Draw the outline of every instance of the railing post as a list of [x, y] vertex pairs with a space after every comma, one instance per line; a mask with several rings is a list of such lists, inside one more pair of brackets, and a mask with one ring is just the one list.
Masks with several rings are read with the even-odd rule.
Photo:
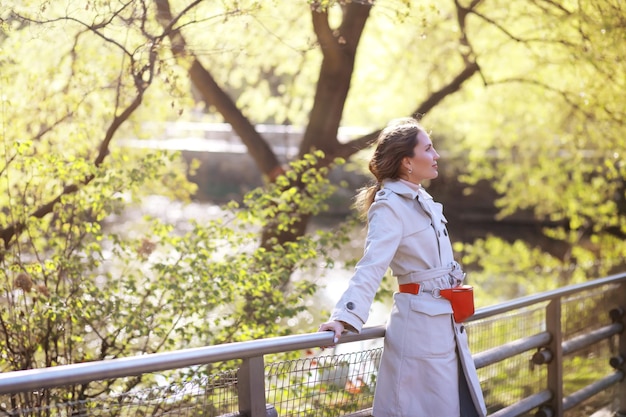
[[241, 366], [238, 371], [238, 397], [240, 414], [249, 417], [266, 417], [265, 379], [264, 360], [263, 356], [256, 356], [258, 357], [244, 358]]
[[[618, 407], [616, 417], [626, 417], [626, 378], [623, 378], [616, 388], [616, 394], [618, 398]], [[623, 312], [626, 311], [626, 283], [621, 283], [618, 294], [618, 299], [619, 307], [622, 313], [620, 318], [622, 323], [626, 326], [626, 320]], [[626, 358], [626, 328], [621, 333], [619, 339], [619, 344], [618, 357], [622, 358]], [[626, 372], [626, 366], [623, 364], [621, 368], [622, 372]]]
[[562, 339], [562, 325], [561, 321], [562, 311], [562, 301], [560, 296], [551, 300], [546, 309], [546, 324], [547, 330], [552, 336], [551, 340], [548, 347], [553, 356], [548, 364], [548, 388], [553, 394], [550, 404], [554, 416], [563, 416], [563, 362]]

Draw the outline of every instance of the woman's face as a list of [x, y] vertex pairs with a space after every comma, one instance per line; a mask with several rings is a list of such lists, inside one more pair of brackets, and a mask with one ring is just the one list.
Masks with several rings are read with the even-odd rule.
[[440, 156], [436, 151], [428, 134], [420, 130], [417, 136], [417, 144], [414, 149], [414, 153], [413, 157], [405, 157], [403, 160], [403, 174], [402, 178], [414, 183], [419, 184], [424, 180], [433, 179], [438, 176], [438, 166], [437, 161]]

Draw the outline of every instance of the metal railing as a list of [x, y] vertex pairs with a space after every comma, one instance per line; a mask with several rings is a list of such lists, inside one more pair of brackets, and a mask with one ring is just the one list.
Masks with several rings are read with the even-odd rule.
[[[613, 392], [606, 401], [621, 415], [626, 415], [626, 384], [624, 380], [626, 356], [626, 333], [624, 329], [626, 302], [626, 273], [522, 298], [481, 309], [466, 323], [472, 349], [491, 416], [521, 416], [535, 410], [538, 417], [559, 416], [601, 393]], [[57, 413], [38, 414], [8, 407], [21, 395], [44, 395], [47, 389], [121, 378], [240, 359], [241, 363], [236, 374], [220, 378], [221, 393], [229, 393], [236, 408], [229, 416], [341, 415], [354, 417], [371, 415], [371, 394], [375, 386], [375, 375], [381, 348], [348, 355], [356, 358], [353, 362], [346, 355], [318, 356], [266, 365], [267, 355], [301, 351], [332, 344], [332, 333], [310, 333], [101, 361], [5, 373], [0, 375], [0, 405], [7, 415], [113, 415], [95, 411], [98, 407], [84, 407], [81, 413], [60, 412], [64, 405], [61, 401], [56, 406]], [[346, 334], [339, 344], [379, 340], [385, 336], [385, 326], [364, 328], [361, 334]], [[207, 380], [194, 383], [195, 389], [204, 390], [203, 404], [195, 406], [186, 399], [185, 408], [201, 407], [204, 412], [190, 411], [190, 415], [220, 415], [207, 412], [207, 403], [212, 401], [218, 390], [212, 388], [209, 399]], [[588, 381], [570, 380], [576, 369], [599, 375]], [[157, 412], [160, 406], [153, 406], [150, 415], [184, 415], [180, 412]], [[149, 395], [136, 393], [133, 404], [149, 402]], [[320, 405], [330, 394], [341, 396], [327, 407]], [[306, 398], [288, 398], [305, 388], [310, 392]], [[172, 395], [180, 399], [185, 389], [171, 389]], [[361, 370], [356, 379], [348, 370], [355, 367]], [[278, 391], [287, 393], [287, 400], [279, 398]], [[296, 370], [297, 377], [285, 375]], [[346, 412], [337, 413], [338, 405]], [[365, 371], [364, 364], [373, 365]], [[300, 411], [285, 411], [292, 407]], [[177, 402], [171, 398], [167, 402]]]
[[[532, 365], [547, 366], [547, 379], [545, 388], [491, 414], [493, 416], [520, 416], [538, 407], [537, 417], [561, 416], [567, 411], [611, 386], [619, 384], [616, 395], [618, 415], [626, 415], [626, 391], [624, 359], [626, 358], [626, 333], [624, 329], [626, 302], [626, 273], [613, 276], [534, 295], [480, 310], [469, 320], [474, 322], [519, 310], [528, 309], [538, 306], [544, 311], [544, 326], [543, 331], [528, 335], [487, 350], [481, 351], [473, 356], [478, 369], [536, 349], [530, 360]], [[564, 392], [564, 363], [567, 357], [614, 336], [618, 337], [616, 353], [606, 361], [607, 369], [614, 369], [611, 373], [591, 383], [568, 395]], [[565, 319], [576, 319], [563, 314], [563, 309], [570, 304], [577, 305], [578, 309], [573, 309], [574, 313], [583, 314], [589, 312], [595, 319], [596, 327], [582, 332], [578, 328], [568, 329], [567, 333], [577, 335], [570, 338], [565, 337], [564, 324]], [[599, 321], [603, 317], [596, 315], [603, 309], [591, 308], [580, 299], [586, 299], [590, 291], [599, 294], [612, 293], [613, 297], [609, 303], [604, 304], [606, 316], [611, 322], [604, 324]], [[605, 300], [595, 301], [603, 304]]]

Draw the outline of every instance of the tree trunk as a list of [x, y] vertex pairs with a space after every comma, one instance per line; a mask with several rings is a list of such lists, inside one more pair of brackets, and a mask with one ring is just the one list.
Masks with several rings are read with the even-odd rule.
[[336, 30], [330, 27], [327, 12], [312, 10], [312, 22], [323, 56], [312, 110], [310, 114], [310, 120], [301, 143], [299, 155], [300, 157], [314, 149], [319, 149], [329, 156], [336, 154], [340, 144], [337, 138], [337, 134], [343, 114], [344, 107], [349, 91], [359, 42], [372, 6], [354, 2], [343, 6], [343, 17], [341, 25]]

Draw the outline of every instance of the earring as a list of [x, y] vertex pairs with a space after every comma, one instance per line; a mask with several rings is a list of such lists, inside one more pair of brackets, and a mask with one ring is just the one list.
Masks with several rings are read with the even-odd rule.
[[412, 170], [411, 166], [408, 170], [408, 174], [411, 174], [412, 172]]

